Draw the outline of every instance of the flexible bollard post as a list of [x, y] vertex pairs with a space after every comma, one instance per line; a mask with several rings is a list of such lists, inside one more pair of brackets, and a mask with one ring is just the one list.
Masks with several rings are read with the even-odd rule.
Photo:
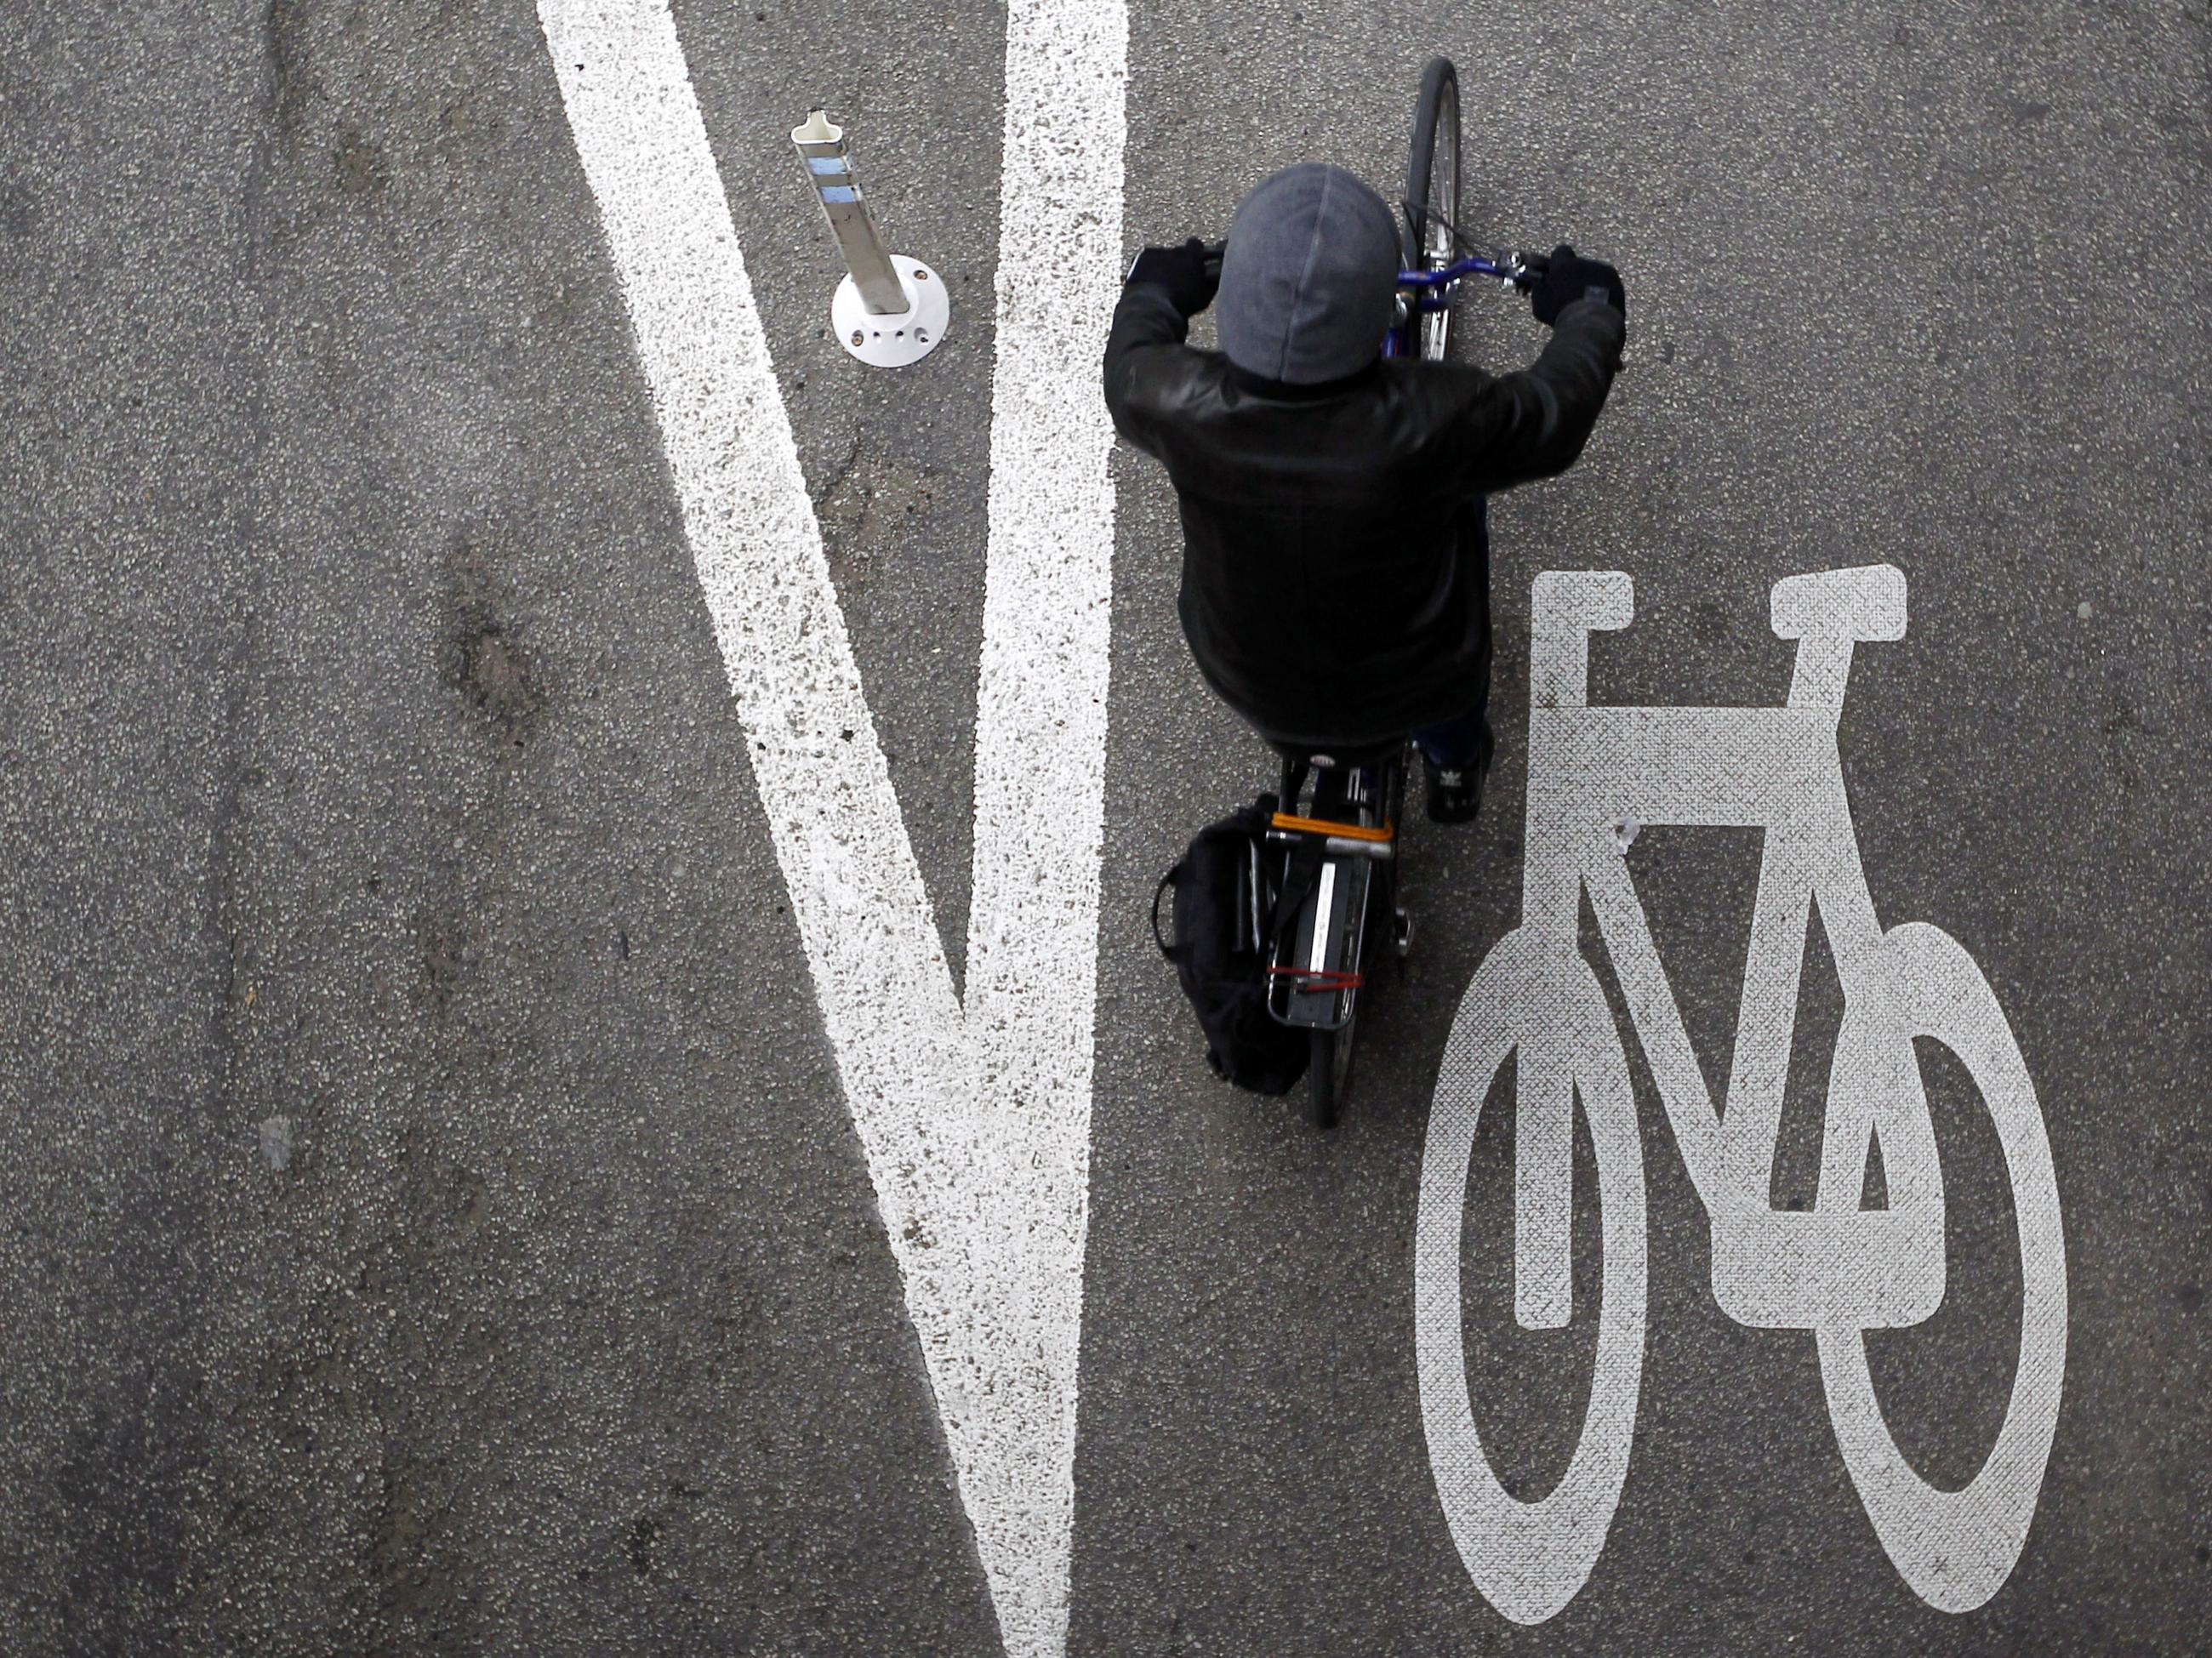
[[817, 106], [791, 136], [848, 269], [832, 298], [832, 323], [836, 337], [850, 355], [873, 367], [903, 367], [927, 355], [939, 342], [949, 320], [949, 301], [940, 274], [911, 258], [887, 252], [852, 170], [843, 129], [828, 120], [823, 109]]

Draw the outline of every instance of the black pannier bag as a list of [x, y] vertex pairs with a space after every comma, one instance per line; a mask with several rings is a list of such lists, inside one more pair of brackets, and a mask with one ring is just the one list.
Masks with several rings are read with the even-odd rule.
[[[1307, 1067], [1310, 1042], [1307, 1031], [1279, 1023], [1267, 1011], [1267, 944], [1273, 931], [1277, 895], [1271, 891], [1265, 835], [1276, 807], [1276, 797], [1266, 793], [1257, 802], [1203, 829], [1157, 886], [1152, 914], [1155, 941], [1173, 966], [1208, 1041], [1207, 1060], [1216, 1073], [1236, 1086], [1271, 1096], [1285, 1093], [1297, 1083]], [[1160, 901], [1173, 888], [1173, 942], [1161, 934]]]

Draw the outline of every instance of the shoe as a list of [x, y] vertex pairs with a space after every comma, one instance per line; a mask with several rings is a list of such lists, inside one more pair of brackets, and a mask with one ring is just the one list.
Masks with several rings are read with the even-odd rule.
[[1423, 753], [1421, 759], [1425, 785], [1426, 817], [1439, 823], [1462, 823], [1473, 821], [1479, 813], [1486, 761], [1473, 765], [1440, 766]]

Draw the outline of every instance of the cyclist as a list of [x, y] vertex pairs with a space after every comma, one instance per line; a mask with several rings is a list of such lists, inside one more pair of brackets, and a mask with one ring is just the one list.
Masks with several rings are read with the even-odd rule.
[[[1625, 291], [1614, 269], [1559, 246], [1532, 297], [1536, 317], [1555, 331], [1531, 367], [1498, 377], [1473, 367], [1381, 357], [1382, 341], [1393, 319], [1401, 243], [1395, 215], [1377, 193], [1343, 168], [1309, 162], [1273, 173], [1237, 208], [1215, 277], [1200, 240], [1140, 252], [1117, 304], [1104, 356], [1104, 395], [1118, 432], [1164, 464], [1177, 493], [1186, 546], [1178, 610], [1197, 666], [1215, 692], [1271, 741], [1318, 749], [1383, 744], [1411, 732], [1423, 758], [1428, 816], [1445, 823], [1474, 818], [1493, 744], [1486, 717], [1490, 657], [1486, 495], [1565, 470], [1582, 452], [1619, 367], [1625, 331]], [[1216, 303], [1219, 352], [1186, 346], [1190, 317]]]

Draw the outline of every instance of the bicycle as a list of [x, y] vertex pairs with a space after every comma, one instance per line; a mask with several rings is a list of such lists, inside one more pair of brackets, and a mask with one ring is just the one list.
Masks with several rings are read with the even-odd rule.
[[[1271, 839], [1280, 853], [1273, 872], [1277, 893], [1289, 893], [1293, 909], [1268, 953], [1269, 1011], [1282, 1023], [1310, 1031], [1307, 1114], [1314, 1127], [1326, 1130], [1339, 1121], [1349, 1082], [1358, 992], [1365, 987], [1369, 929], [1378, 870], [1391, 920], [1391, 944], [1401, 961], [1411, 947], [1413, 919], [1397, 900], [1407, 738], [1352, 750], [1273, 741], [1282, 765]], [[1443, 361], [1448, 353], [1455, 295], [1468, 278], [1492, 277], [1519, 290], [1534, 286], [1547, 268], [1541, 257], [1520, 254], [1490, 256], [1474, 251], [1457, 227], [1461, 188], [1459, 105], [1455, 69], [1440, 56], [1425, 64], [1416, 103], [1402, 210], [1405, 215], [1397, 309], [1383, 343], [1383, 355]]]
[[[1585, 892], [1683, 1160], [1711, 1224], [1711, 1284], [1719, 1305], [1747, 1327], [1812, 1330], [1839, 1450], [1880, 1541], [1910, 1587], [1936, 1607], [1961, 1612], [1984, 1603], [2010, 1575], [2022, 1549], [2055, 1433], [2067, 1345], [2065, 1263], [2054, 1169], [2033, 1083], [1994, 992], [1963, 945], [1924, 923], [1881, 927], [1860, 856], [1836, 738], [1855, 646], [1905, 635], [1905, 576], [1887, 564], [1787, 577], [1771, 593], [1772, 631], [1798, 646], [1787, 703], [1766, 708], [1589, 707], [1588, 636], [1630, 624], [1632, 582], [1620, 572], [1542, 574], [1533, 588], [1524, 879], [1521, 924], [1490, 950], [1463, 996], [1441, 1069], [1425, 1146], [1416, 1236], [1416, 1345], [1424, 1423], [1440, 1499], [1463, 1562], [1482, 1594], [1511, 1620], [1539, 1623], [1571, 1600], [1593, 1570], [1619, 1502], [1635, 1426], [1646, 1319], [1644, 1157], [1621, 1035], [1579, 943]], [[1868, 1370], [1863, 1332], [1920, 1323], [1945, 1294], [1944, 1198], [1931, 1118], [1912, 1042], [1930, 1036], [1958, 1056], [1994, 1121], [2013, 1194], [2021, 1254], [2021, 1345], [2005, 1419], [1986, 1461], [1963, 1490], [1938, 1490], [1911, 1468], [1887, 1429]], [[1523, 1328], [1569, 1322], [1572, 1113], [1578, 1096], [1595, 1155], [1602, 1254], [1596, 1357], [1589, 1401], [1569, 1470], [1548, 1496], [1525, 1503], [1507, 1494], [1486, 1458], [1469, 1408], [1460, 1276], [1462, 1222], [1472, 1142], [1489, 1088], [1510, 1053], [1516, 1060], [1515, 1316]], [[1717, 1112], [1623, 858], [1630, 823], [1758, 827], [1765, 835], [1725, 1113]], [[1769, 1199], [1810, 912], [1817, 903], [1844, 993], [1844, 1015], [1831, 1064], [1818, 1193], [1809, 1212], [1775, 1211]], [[1860, 1208], [1869, 1153], [1878, 1138], [1888, 1208]]]

